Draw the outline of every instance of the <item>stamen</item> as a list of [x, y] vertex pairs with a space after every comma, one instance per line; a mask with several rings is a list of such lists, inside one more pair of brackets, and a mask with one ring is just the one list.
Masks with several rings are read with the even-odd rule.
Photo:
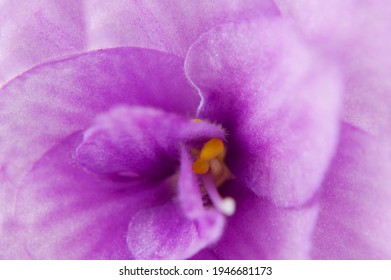
[[210, 167], [208, 162], [201, 159], [197, 159], [194, 163], [192, 167], [192, 170], [197, 174], [204, 174], [208, 172]]
[[235, 200], [231, 197], [227, 197], [222, 200], [222, 206], [223, 210], [222, 212], [228, 216], [232, 216], [235, 212], [236, 208], [236, 204]]
[[220, 162], [224, 162], [225, 161], [226, 153], [226, 149], [224, 149], [217, 157], [218, 160], [219, 158]]
[[218, 178], [219, 178], [223, 175], [224, 171], [224, 167], [222, 163], [216, 158], [215, 158], [209, 161], [209, 163], [210, 169], [213, 176], [213, 177]]
[[217, 209], [223, 213], [228, 216], [230, 216], [234, 214], [236, 209], [236, 204], [234, 200], [230, 197], [222, 198], [218, 192], [214, 182], [211, 176], [212, 175], [207, 174], [202, 176], [202, 179], [206, 190], [213, 204]]
[[223, 141], [217, 138], [212, 138], [204, 144], [203, 148], [200, 151], [196, 149], [192, 149], [192, 153], [196, 160], [193, 164], [192, 169], [196, 174], [202, 175], [201, 177], [203, 182], [202, 191], [203, 193], [207, 193], [210, 200], [216, 209], [228, 216], [230, 216], [234, 214], [236, 206], [235, 201], [230, 197], [222, 198], [217, 189], [222, 184], [227, 180], [232, 179], [233, 176], [224, 162], [226, 154], [226, 150]]
[[212, 166], [210, 167], [212, 176], [217, 187], [220, 187], [225, 181], [230, 180], [235, 178], [228, 168], [224, 163], [221, 163], [222, 167], [222, 172], [217, 174], [213, 172], [212, 167]]
[[201, 151], [200, 155], [200, 159], [207, 161], [211, 160], [216, 157], [224, 151], [224, 144], [221, 139], [216, 138], [212, 138], [212, 139], [205, 143]]

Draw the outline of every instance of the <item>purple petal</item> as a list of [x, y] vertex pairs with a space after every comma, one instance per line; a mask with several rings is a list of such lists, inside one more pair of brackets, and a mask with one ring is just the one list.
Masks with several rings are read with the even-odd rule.
[[215, 26], [223, 23], [250, 18], [255, 16], [277, 14], [277, 10], [272, 0], [240, 0], [226, 1], [222, 0], [214, 1], [203, 0], [199, 1], [185, 1], [181, 0], [167, 1], [156, 1], [152, 2], [144, 1], [122, 0], [116, 1], [86, 0], [86, 9], [87, 29], [89, 41], [89, 48], [94, 49], [121, 46], [132, 46], [155, 49], [175, 54], [184, 57], [191, 44], [203, 33]]
[[129, 226], [128, 243], [130, 249], [134, 256], [139, 259], [183, 259], [191, 257], [206, 247], [217, 241], [222, 234], [225, 222], [225, 217], [214, 209], [205, 209], [202, 204], [199, 182], [196, 179], [192, 167], [192, 161], [186, 149], [182, 146], [181, 153], [181, 164], [178, 178], [177, 189], [173, 191], [178, 193], [177, 200], [153, 208], [141, 210], [132, 220]]
[[317, 218], [318, 210], [318, 205], [314, 201], [307, 205], [296, 208], [285, 208], [277, 207], [265, 198], [261, 198], [257, 196], [243, 185], [239, 185], [234, 181], [227, 186], [226, 191], [231, 197], [234, 197], [237, 203], [237, 211], [232, 217], [228, 218], [226, 229], [218, 244], [212, 248], [218, 259], [305, 259], [310, 258], [311, 252], [312, 235]]
[[83, 50], [85, 45], [84, 21], [83, 8], [83, 1], [51, 1], [47, 0], [31, 1], [27, 1], [22, 3], [11, 0], [5, 0], [0, 2], [0, 85], [13, 77], [37, 64], [49, 59], [56, 58]]
[[346, 94], [344, 98], [343, 114], [342, 119], [347, 122], [364, 130], [374, 135], [389, 139], [391, 135], [391, 85], [390, 81], [391, 65], [391, 58], [389, 54], [391, 47], [391, 37], [389, 36], [391, 28], [391, 2], [387, 1], [365, 1], [363, 3], [356, 3], [355, 9], [350, 9], [347, 11], [352, 19], [353, 25], [349, 32], [355, 36], [349, 43], [340, 46], [343, 57], [340, 59], [346, 83]]
[[1, 225], [0, 242], [1, 251], [0, 254], [0, 260], [21, 260], [30, 259], [31, 256], [27, 253], [23, 247], [22, 242], [21, 236], [22, 230], [17, 223], [9, 220]]
[[202, 195], [200, 189], [200, 183], [192, 169], [192, 159], [185, 147], [181, 147], [181, 159], [180, 172], [178, 178], [178, 197], [179, 203], [186, 217], [190, 219], [195, 218], [201, 216], [204, 212], [203, 206]]
[[217, 255], [214, 253], [212, 249], [208, 248], [201, 251], [190, 258], [192, 260], [214, 260], [218, 259]]
[[24, 179], [19, 190], [16, 206], [17, 219], [24, 225], [24, 245], [31, 258], [44, 259], [120, 259], [132, 257], [127, 246], [126, 237], [128, 223], [136, 211], [168, 199], [159, 193], [165, 191], [164, 186], [150, 186], [133, 182], [119, 177], [115, 179], [85, 172], [73, 158], [74, 150], [81, 141], [81, 135], [74, 135], [58, 145], [43, 156]]
[[319, 218], [314, 237], [314, 247], [313, 254], [314, 258], [327, 259], [391, 259], [391, 245], [390, 241], [391, 231], [391, 190], [390, 186], [391, 174], [391, 148], [389, 144], [349, 125], [345, 124], [342, 128], [341, 139], [337, 154], [324, 181]]
[[335, 52], [335, 48], [341, 43], [350, 40], [353, 34], [350, 33], [352, 25], [352, 13], [353, 3], [357, 0], [349, 0], [341, 1], [337, 0], [321, 1], [291, 0], [275, 0], [277, 6], [281, 12], [282, 16], [290, 19], [301, 32], [314, 43], [319, 44], [319, 47], [328, 48], [330, 52]]
[[29, 255], [25, 251], [22, 245], [22, 241], [21, 236], [22, 231], [19, 223], [14, 220], [14, 209], [15, 199], [17, 187], [11, 183], [11, 181], [7, 178], [5, 173], [0, 170], [0, 220], [0, 259], [17, 259], [19, 260], [24, 259], [28, 259]]
[[183, 259], [191, 257], [196, 253], [217, 240], [221, 236], [224, 225], [224, 218], [221, 214], [214, 210], [205, 211], [203, 215], [194, 220], [187, 219], [183, 214], [181, 209], [175, 203], [167, 203], [156, 207], [142, 210], [136, 214], [129, 225], [128, 236], [128, 246], [134, 256], [138, 259]]
[[94, 52], [39, 66], [27, 72], [10, 82], [4, 87], [0, 89], [0, 161], [3, 171], [10, 178], [15, 180], [22, 177], [22, 173], [29, 169], [32, 163], [51, 147], [68, 135], [76, 131], [87, 129], [97, 114], [105, 111], [118, 104], [153, 106], [158, 107], [169, 112], [174, 112], [186, 115], [193, 115], [198, 103], [198, 97], [185, 79], [183, 72], [183, 61], [176, 57], [155, 51], [130, 48], [120, 48]]
[[194, 122], [189, 118], [152, 108], [120, 106], [98, 117], [94, 125], [85, 132], [83, 141], [77, 150], [77, 156], [79, 161], [90, 170], [101, 173], [124, 172], [131, 172], [141, 176], [153, 178], [166, 177], [175, 171], [180, 156], [179, 151], [181, 144], [190, 145], [204, 142], [215, 137], [224, 139], [224, 131], [219, 127], [207, 122]]
[[391, 70], [391, 57], [389, 53], [391, 46], [391, 37], [389, 36], [391, 28], [391, 2], [386, 0], [376, 1], [359, 1], [355, 0], [341, 1], [337, 0], [323, 1], [309, 1], [296, 0], [290, 1], [278, 0], [278, 4], [284, 16], [290, 19], [314, 46], [325, 52], [334, 54], [346, 81], [343, 111], [343, 120], [374, 135], [388, 138], [391, 134], [391, 85], [389, 77]]
[[186, 72], [191, 81], [198, 87], [204, 99], [199, 116], [209, 118], [221, 123], [228, 131], [228, 164], [234, 175], [258, 194], [269, 196], [277, 204], [287, 206], [300, 204], [311, 198], [319, 186], [334, 151], [338, 135], [340, 95], [340, 83], [339, 76], [333, 68], [312, 52], [296, 35], [295, 31], [283, 20], [266, 19], [239, 24], [232, 24], [217, 28], [202, 36], [192, 47], [187, 56], [185, 66]]

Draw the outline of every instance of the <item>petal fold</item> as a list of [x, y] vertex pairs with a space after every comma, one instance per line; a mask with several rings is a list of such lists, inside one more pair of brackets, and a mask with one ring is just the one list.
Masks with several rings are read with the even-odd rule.
[[97, 114], [107, 111], [112, 107], [121, 104], [158, 107], [168, 112], [175, 112], [185, 115], [193, 115], [199, 102], [198, 96], [188, 84], [183, 73], [183, 60], [171, 55], [161, 53], [156, 51], [131, 48], [119, 48], [92, 52], [38, 66], [11, 81], [0, 89], [0, 162], [4, 173], [12, 180], [18, 180], [42, 154], [66, 137], [74, 132], [87, 129], [92, 123]]
[[200, 184], [196, 179], [192, 170], [192, 162], [189, 154], [183, 146], [181, 149], [181, 161], [180, 172], [178, 178], [177, 189], [174, 189], [175, 199], [168, 203], [148, 209], [141, 210], [132, 220], [129, 225], [128, 238], [128, 245], [133, 254], [139, 259], [185, 259], [193, 256], [217, 241], [223, 233], [225, 222], [225, 217], [213, 208], [208, 209], [204, 207], [200, 191]]
[[332, 0], [328, 1], [278, 0], [276, 2], [280, 9], [283, 16], [293, 22], [295, 26], [315, 48], [327, 54], [337, 62], [346, 82], [343, 106], [343, 120], [348, 123], [376, 136], [384, 138], [389, 138], [391, 134], [391, 99], [390, 95], [391, 87], [389, 76], [391, 69], [391, 59], [389, 52], [391, 45], [391, 40], [389, 35], [391, 27], [391, 4], [388, 0], [368, 1], [350, 0], [344, 1]]
[[275, 204], [286, 206], [292, 206], [304, 203], [316, 193], [333, 154], [338, 137], [339, 115], [341, 99], [341, 83], [339, 74], [334, 67], [318, 56], [303, 42], [289, 23], [282, 19], [267, 18], [254, 21], [227, 25], [214, 29], [202, 36], [191, 48], [186, 58], [185, 65], [186, 75], [199, 90], [203, 98], [199, 116], [209, 118], [219, 122], [226, 128], [229, 135], [227, 139], [228, 145], [227, 163], [234, 175], [258, 194], [270, 197]]
[[179, 162], [181, 145], [198, 145], [214, 137], [224, 139], [224, 132], [220, 127], [207, 122], [195, 122], [188, 118], [172, 113], [167, 113], [162, 110], [144, 107], [119, 106], [98, 117], [94, 125], [85, 132], [83, 141], [77, 150], [77, 157], [80, 162], [91, 171], [102, 173], [120, 173], [131, 172], [143, 177], [156, 178], [162, 178], [173, 174]]
[[336, 155], [323, 183], [323, 191], [320, 201], [320, 212], [313, 240], [313, 257], [317, 259], [391, 259], [391, 246], [389, 240], [391, 233], [391, 190], [390, 186], [391, 174], [391, 148], [389, 144], [378, 137], [374, 137], [363, 131], [345, 123], [342, 127], [340, 144]]
[[138, 259], [185, 259], [191, 257], [202, 249], [214, 242], [220, 237], [224, 224], [224, 217], [214, 210], [206, 211], [202, 215], [193, 220], [188, 219], [182, 214], [182, 210], [175, 203], [167, 203], [160, 206], [143, 210], [137, 213], [129, 224], [128, 233], [128, 246], [133, 255]]

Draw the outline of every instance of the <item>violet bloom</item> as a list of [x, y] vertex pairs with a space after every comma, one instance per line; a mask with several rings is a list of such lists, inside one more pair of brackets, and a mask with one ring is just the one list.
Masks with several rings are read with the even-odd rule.
[[192, 2], [174, 1], [145, 5], [131, 1], [76, 1], [72, 4], [31, 0], [29, 11], [20, 11], [10, 2], [4, 0], [0, 20], [2, 26], [0, 79], [6, 83], [0, 88], [1, 235], [0, 258], [75, 259], [209, 259], [390, 258], [391, 215], [389, 123], [390, 87], [388, 76], [391, 69], [388, 52], [390, 46], [388, 13], [390, 5], [383, 1], [372, 3], [333, 0], [326, 3], [299, 1], [254, 1]]

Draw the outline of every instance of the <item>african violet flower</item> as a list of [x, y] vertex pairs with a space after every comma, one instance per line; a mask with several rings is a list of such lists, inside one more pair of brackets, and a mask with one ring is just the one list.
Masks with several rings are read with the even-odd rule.
[[220, 258], [224, 259], [277, 258], [390, 258], [391, 248], [387, 239], [391, 232], [390, 190], [387, 186], [390, 174], [389, 131], [389, 84], [387, 76], [391, 67], [387, 53], [390, 43], [386, 3], [295, 1], [258, 1], [190, 2], [176, 1], [142, 4], [131, 1], [76, 1], [72, 4], [40, 0], [31, 2], [28, 11], [20, 11], [10, 2], [2, 2], [1, 73], [4, 82], [23, 70], [50, 58], [67, 57], [40, 64], [6, 83], [0, 90], [1, 234], [1, 258], [85, 258], [92, 259], [151, 258]]

